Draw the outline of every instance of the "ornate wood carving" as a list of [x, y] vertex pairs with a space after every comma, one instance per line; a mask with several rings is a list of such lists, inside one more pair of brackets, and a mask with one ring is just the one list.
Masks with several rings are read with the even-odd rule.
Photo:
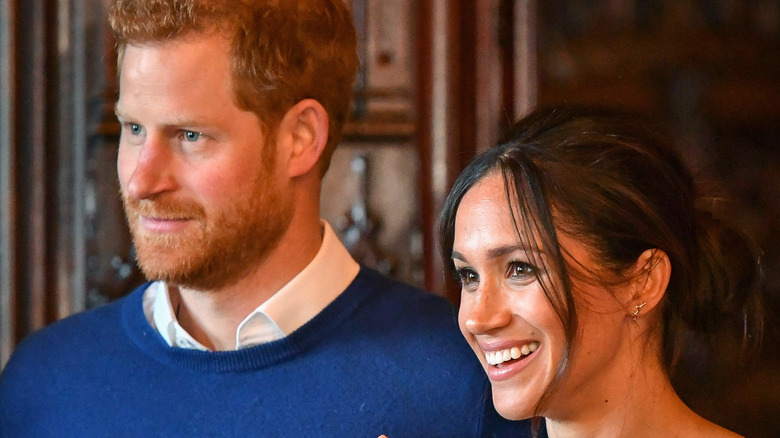
[[345, 127], [345, 140], [350, 141], [358, 141], [366, 144], [391, 141], [408, 141], [412, 136], [414, 128], [413, 118], [414, 110], [414, 103], [412, 99], [414, 66], [412, 55], [414, 13], [412, 0], [351, 0], [352, 9], [359, 38], [359, 51], [361, 66], [354, 90], [354, 110]]

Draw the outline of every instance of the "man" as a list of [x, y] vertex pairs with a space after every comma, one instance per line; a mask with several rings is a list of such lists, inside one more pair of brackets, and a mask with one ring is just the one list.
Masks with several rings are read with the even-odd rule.
[[110, 305], [66, 319], [30, 337], [17, 348], [0, 381], [0, 436], [330, 436], [334, 437], [485, 436], [517, 435], [521, 425], [500, 420], [492, 409], [484, 375], [457, 330], [453, 310], [441, 299], [390, 280], [356, 263], [319, 215], [319, 189], [347, 113], [351, 86], [357, 68], [356, 39], [349, 12], [341, 0], [261, 1], [221, 0], [116, 0], [109, 18], [118, 42], [120, 90], [116, 113], [122, 127], [117, 166], [123, 202], [142, 271], [152, 282]]

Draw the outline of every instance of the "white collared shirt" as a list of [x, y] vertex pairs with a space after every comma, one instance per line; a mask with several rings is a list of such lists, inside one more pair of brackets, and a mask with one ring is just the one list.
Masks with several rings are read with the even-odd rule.
[[[236, 350], [281, 339], [299, 328], [319, 313], [345, 290], [357, 275], [360, 268], [359, 264], [353, 259], [327, 222], [320, 220], [323, 231], [323, 240], [320, 248], [312, 261], [297, 275], [266, 301], [247, 316], [239, 325], [236, 332]], [[192, 337], [178, 322], [171, 304], [167, 285], [160, 280], [150, 285], [144, 293], [143, 302], [144, 312], [147, 319], [155, 328], [170, 346], [204, 350], [209, 350]]]

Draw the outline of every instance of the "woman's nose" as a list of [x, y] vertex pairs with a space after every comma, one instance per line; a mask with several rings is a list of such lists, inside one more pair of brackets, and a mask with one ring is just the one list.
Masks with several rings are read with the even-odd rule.
[[482, 286], [473, 296], [471, 300], [462, 300], [461, 307], [462, 316], [465, 321], [465, 327], [472, 333], [476, 335], [483, 334], [489, 334], [496, 330], [507, 326], [511, 321], [511, 311], [508, 307], [499, 288], [489, 285]]

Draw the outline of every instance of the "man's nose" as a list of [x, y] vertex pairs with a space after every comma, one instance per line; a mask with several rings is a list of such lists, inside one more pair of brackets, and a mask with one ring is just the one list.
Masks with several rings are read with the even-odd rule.
[[130, 176], [123, 186], [126, 194], [136, 199], [146, 199], [165, 192], [174, 190], [176, 186], [176, 168], [177, 164], [175, 154], [168, 145], [166, 140], [159, 135], [149, 135], [136, 152], [128, 157], [129, 162], [123, 164], [130, 167]]

